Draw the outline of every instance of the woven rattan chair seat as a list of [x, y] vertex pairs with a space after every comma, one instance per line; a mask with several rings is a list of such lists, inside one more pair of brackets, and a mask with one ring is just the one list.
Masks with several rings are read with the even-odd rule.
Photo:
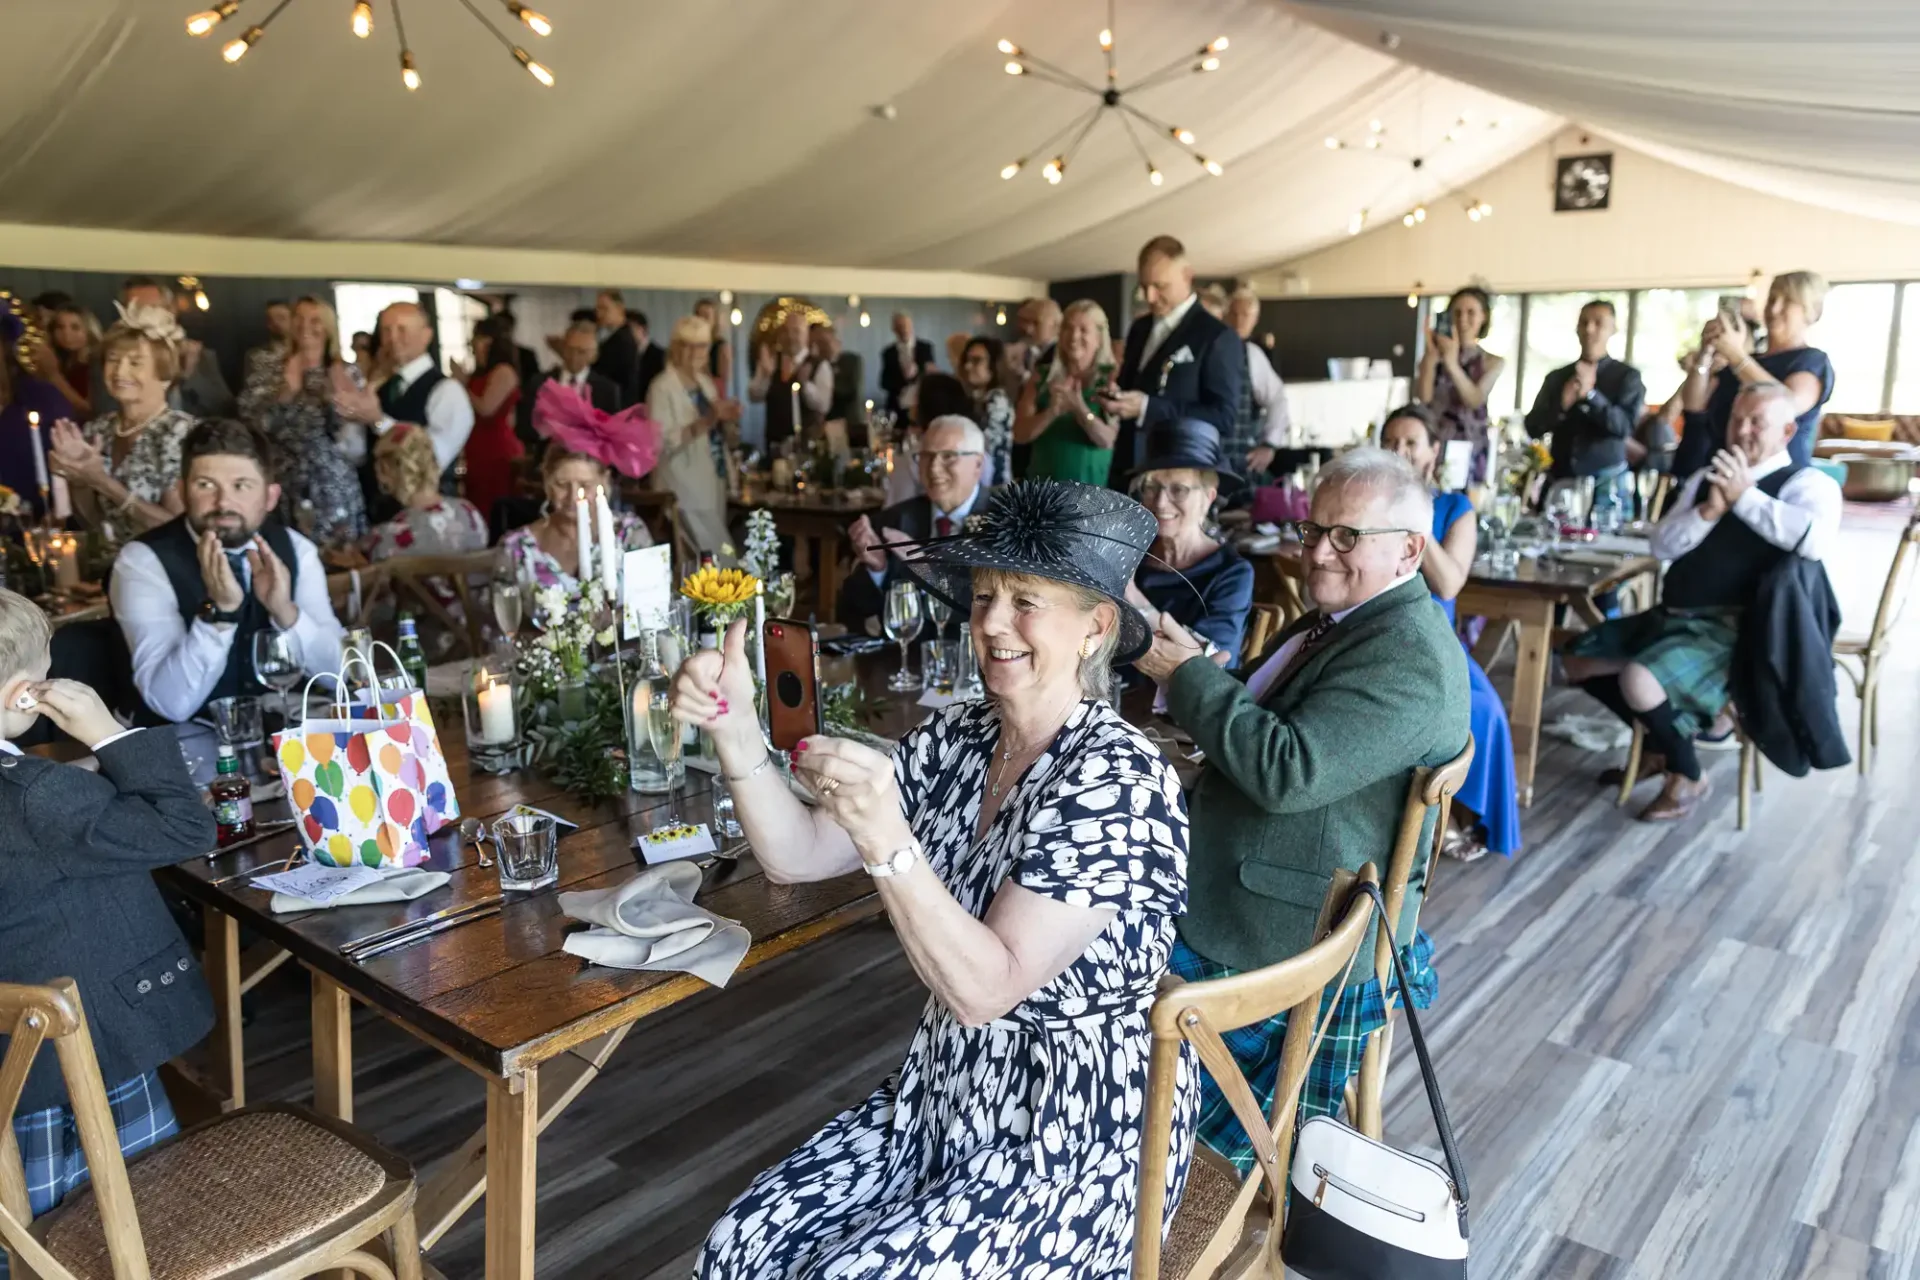
[[[128, 1173], [153, 1280], [211, 1280], [296, 1245], [353, 1215], [387, 1186], [387, 1175], [378, 1162], [334, 1133], [289, 1111], [244, 1113], [196, 1129], [130, 1163]], [[53, 1255], [83, 1280], [112, 1280], [112, 1267], [92, 1190], [83, 1188], [35, 1225], [35, 1232]]]

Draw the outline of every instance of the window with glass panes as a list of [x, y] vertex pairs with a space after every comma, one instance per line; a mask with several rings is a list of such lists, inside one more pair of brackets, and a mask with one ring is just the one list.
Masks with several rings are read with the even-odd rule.
[[1820, 320], [1810, 329], [1808, 343], [1826, 352], [1834, 370], [1833, 392], [1826, 406], [1829, 411], [1848, 413], [1877, 413], [1883, 409], [1896, 286], [1891, 283], [1835, 284], [1826, 295]]

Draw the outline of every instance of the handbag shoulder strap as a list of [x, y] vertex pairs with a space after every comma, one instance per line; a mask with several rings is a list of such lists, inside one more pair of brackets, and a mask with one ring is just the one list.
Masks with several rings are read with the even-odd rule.
[[1386, 912], [1386, 904], [1378, 886], [1370, 882], [1363, 882], [1356, 886], [1374, 901], [1381, 929], [1386, 931], [1396, 979], [1401, 993], [1402, 1005], [1441, 1145], [1458, 1200], [1461, 1237], [1467, 1238], [1467, 1209], [1469, 1190], [1466, 1176], [1411, 995], [1399, 948]]

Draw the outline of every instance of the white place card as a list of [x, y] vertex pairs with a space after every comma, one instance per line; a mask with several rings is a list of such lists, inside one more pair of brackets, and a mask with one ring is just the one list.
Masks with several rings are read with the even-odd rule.
[[623, 639], [636, 639], [645, 631], [667, 628], [673, 594], [671, 545], [661, 545], [624, 552], [623, 575], [625, 595], [623, 602]]
[[717, 845], [705, 823], [658, 828], [646, 835], [635, 839], [635, 846], [649, 865], [700, 856], [717, 851]]
[[250, 882], [253, 887], [307, 900], [317, 905], [324, 905], [382, 879], [382, 869], [361, 865], [339, 868], [310, 863], [287, 871], [256, 877]]

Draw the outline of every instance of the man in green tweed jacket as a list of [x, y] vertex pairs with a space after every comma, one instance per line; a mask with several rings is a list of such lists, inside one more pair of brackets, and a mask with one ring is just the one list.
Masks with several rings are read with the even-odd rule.
[[[1267, 654], [1249, 664], [1245, 683], [1203, 657], [1200, 644], [1167, 618], [1139, 669], [1166, 687], [1169, 713], [1205, 753], [1206, 766], [1190, 797], [1189, 913], [1183, 918], [1171, 969], [1193, 981], [1275, 964], [1307, 948], [1332, 874], [1372, 862], [1385, 871], [1414, 769], [1448, 762], [1469, 737], [1469, 686], [1465, 655], [1419, 571], [1432, 524], [1432, 497], [1402, 458], [1367, 447], [1341, 456], [1321, 471], [1309, 521], [1302, 524], [1310, 592], [1320, 608], [1286, 630]], [[1385, 1023], [1386, 1001], [1364, 958], [1365, 981], [1348, 986], [1306, 1088], [1302, 1117], [1335, 1112], [1370, 1032]], [[1285, 1014], [1226, 1037], [1264, 1106], [1270, 1103], [1285, 1026]], [[1426, 869], [1417, 865], [1396, 931], [1417, 1008], [1430, 1004], [1435, 989], [1429, 941], [1414, 930]], [[1200, 1135], [1212, 1148], [1250, 1168], [1251, 1146], [1210, 1078], [1205, 1081]], [[1360, 955], [1373, 954], [1370, 933]]]

